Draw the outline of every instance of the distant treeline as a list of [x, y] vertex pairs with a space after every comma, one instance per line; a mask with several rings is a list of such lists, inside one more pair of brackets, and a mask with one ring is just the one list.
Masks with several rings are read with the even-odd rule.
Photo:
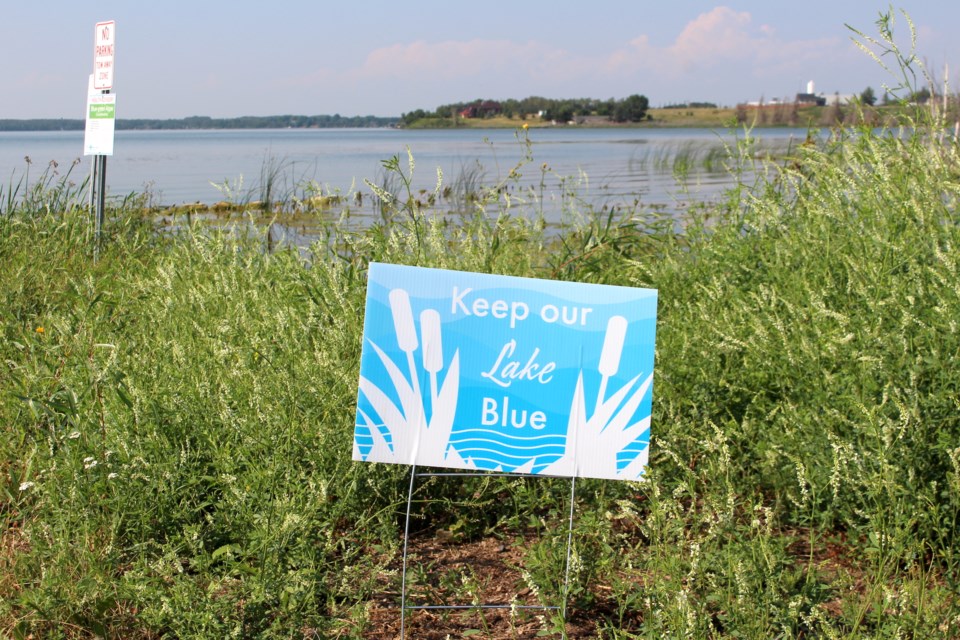
[[[195, 116], [179, 119], [116, 119], [116, 130], [173, 130], [196, 129], [259, 129], [282, 128], [367, 128], [388, 127], [396, 125], [400, 120], [395, 117], [358, 116], [346, 117], [336, 114], [311, 116], [295, 115], [263, 116], [247, 116], [235, 118], [214, 118], [203, 116]], [[81, 119], [0, 119], [0, 131], [58, 131], [83, 130], [86, 122]]]
[[584, 117], [602, 117], [614, 122], [638, 122], [646, 118], [649, 102], [644, 95], [635, 94], [620, 100], [612, 98], [605, 100], [590, 98], [564, 99], [555, 99], [533, 96], [522, 99], [509, 99], [501, 101], [479, 99], [468, 102], [461, 102], [439, 106], [432, 112], [419, 109], [401, 115], [401, 123], [408, 126], [423, 120], [453, 120], [457, 117], [468, 118], [488, 118], [500, 116], [510, 118], [517, 117], [524, 119], [532, 117], [561, 122], [565, 122]]
[[718, 104], [711, 102], [684, 102], [686, 103], [670, 104], [664, 105], [662, 109], [686, 109], [709, 108], [715, 109], [718, 108]]

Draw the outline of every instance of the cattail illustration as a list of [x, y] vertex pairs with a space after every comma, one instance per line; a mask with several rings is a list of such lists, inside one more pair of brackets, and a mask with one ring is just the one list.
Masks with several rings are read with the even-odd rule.
[[[366, 453], [361, 453], [359, 445], [355, 446], [354, 459], [440, 465], [471, 465], [461, 459], [450, 441], [456, 411], [459, 388], [459, 350], [455, 350], [449, 363], [444, 365], [441, 316], [437, 310], [424, 309], [419, 316], [419, 333], [415, 321], [409, 293], [400, 288], [389, 291], [388, 298], [397, 345], [405, 356], [408, 373], [404, 373], [402, 359], [397, 362], [374, 342], [369, 340], [369, 346], [382, 364], [395, 393], [395, 399], [388, 396], [386, 385], [382, 387], [361, 372], [360, 391], [368, 400], [380, 422], [374, 422], [373, 416], [358, 410], [358, 426], [370, 430], [372, 443]], [[429, 418], [419, 382], [420, 367], [428, 374], [431, 403]], [[381, 427], [391, 434], [388, 443], [381, 432], [372, 433]], [[422, 350], [419, 363], [416, 357], [417, 348]]]
[[609, 378], [615, 376], [619, 369], [628, 323], [624, 316], [612, 316], [608, 321], [598, 369], [601, 376], [601, 383], [597, 400], [598, 407], [603, 404], [606, 389]]
[[408, 292], [402, 289], [392, 289], [389, 294], [389, 300], [398, 343], [401, 350], [408, 353], [415, 351], [418, 346], [417, 335], [415, 327]]
[[[597, 401], [592, 413], [587, 410], [584, 388], [584, 375], [581, 370], [575, 387], [570, 409], [565, 450], [563, 455], [539, 473], [604, 478], [636, 479], [641, 477], [649, 455], [645, 449], [620, 469], [617, 456], [628, 446], [642, 438], [649, 431], [650, 415], [636, 416], [638, 409], [651, 388], [653, 378], [652, 374], [635, 376], [606, 397], [609, 380], [620, 372], [628, 323], [625, 317], [613, 316], [608, 321], [597, 370], [601, 378]], [[578, 455], [576, 447], [578, 441], [589, 443], [589, 454]]]
[[437, 374], [443, 367], [443, 356], [440, 315], [436, 310], [428, 309], [422, 312], [420, 316], [422, 350], [423, 354], [423, 368], [430, 374], [431, 407], [436, 410], [438, 395]]
[[420, 389], [418, 377], [413, 354], [418, 347], [417, 335], [408, 293], [403, 289], [392, 289], [389, 294], [389, 300], [399, 348], [406, 353], [411, 382], [415, 395], [419, 397]]

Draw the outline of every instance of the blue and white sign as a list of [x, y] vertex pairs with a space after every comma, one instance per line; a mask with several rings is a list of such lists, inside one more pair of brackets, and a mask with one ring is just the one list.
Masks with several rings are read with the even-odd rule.
[[509, 277], [374, 263], [370, 264], [353, 455], [354, 460], [550, 475], [634, 480], [642, 478], [649, 450], [657, 295], [656, 290]]

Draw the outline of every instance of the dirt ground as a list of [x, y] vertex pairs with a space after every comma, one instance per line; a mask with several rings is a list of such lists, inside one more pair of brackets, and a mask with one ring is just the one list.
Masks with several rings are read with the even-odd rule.
[[[442, 640], [468, 637], [517, 640], [561, 636], [548, 631], [554, 628], [550, 620], [557, 612], [538, 609], [510, 609], [509, 605], [541, 607], [541, 603], [524, 581], [520, 568], [524, 553], [523, 548], [507, 544], [497, 538], [486, 538], [473, 542], [451, 542], [432, 536], [411, 539], [408, 566], [408, 605], [425, 604], [460, 605], [483, 604], [503, 604], [506, 608], [455, 610], [409, 610], [406, 615], [405, 632], [407, 640]], [[401, 638], [400, 593], [386, 590], [377, 595], [369, 612], [369, 623], [364, 638], [382, 640], [395, 640]], [[567, 611], [566, 629], [569, 638], [597, 638], [596, 626], [588, 612], [582, 612], [570, 607]], [[398, 564], [397, 573], [403, 568]]]

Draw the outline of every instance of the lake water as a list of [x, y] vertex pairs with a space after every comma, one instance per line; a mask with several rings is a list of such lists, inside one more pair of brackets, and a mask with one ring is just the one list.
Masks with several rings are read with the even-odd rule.
[[[229, 199], [244, 201], [261, 199], [265, 173], [273, 173], [273, 199], [327, 193], [343, 193], [356, 203], [355, 192], [360, 191], [362, 207], [371, 207], [370, 189], [364, 179], [396, 191], [399, 182], [388, 177], [381, 162], [399, 154], [401, 168], [408, 169], [407, 148], [415, 158], [414, 191], [434, 191], [438, 167], [443, 170], [443, 185], [455, 194], [502, 182], [513, 203], [542, 210], [548, 219], [560, 217], [572, 191], [580, 201], [596, 207], [640, 204], [670, 208], [680, 201], [716, 199], [733, 180], [726, 169], [722, 149], [737, 142], [734, 134], [703, 129], [593, 129], [561, 127], [529, 130], [529, 161], [522, 131], [507, 130], [299, 129], [265, 130], [117, 131], [114, 156], [108, 158], [107, 183], [110, 197], [148, 191], [154, 204], [213, 203]], [[55, 160], [61, 173], [78, 157], [82, 160], [70, 176], [78, 181], [90, 173], [90, 158], [81, 158], [83, 132], [0, 132], [0, 178], [3, 189], [25, 176], [30, 158], [29, 176], [33, 180]], [[770, 129], [754, 133], [766, 150], [781, 151], [807, 135], [804, 129]]]

